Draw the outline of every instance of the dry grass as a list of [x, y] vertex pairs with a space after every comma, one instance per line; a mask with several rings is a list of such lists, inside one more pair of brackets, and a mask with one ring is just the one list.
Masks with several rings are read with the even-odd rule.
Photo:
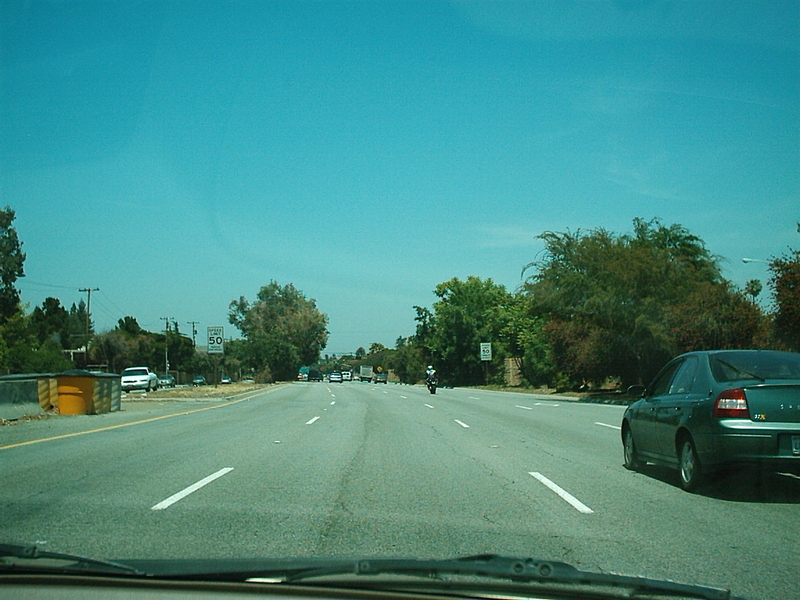
[[144, 394], [135, 392], [123, 394], [122, 400], [137, 401], [158, 401], [169, 400], [202, 399], [223, 398], [269, 386], [265, 384], [243, 383], [233, 383], [219, 386], [210, 385], [193, 387], [161, 388], [157, 391]]

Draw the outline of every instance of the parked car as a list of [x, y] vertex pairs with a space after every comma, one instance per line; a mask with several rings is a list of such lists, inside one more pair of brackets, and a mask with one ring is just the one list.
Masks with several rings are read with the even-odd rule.
[[329, 382], [334, 383], [332, 382], [337, 382], [341, 383], [343, 381], [341, 372], [331, 372], [329, 375]]
[[206, 379], [204, 376], [197, 376], [192, 379], [192, 386], [198, 386], [205, 385], [207, 384]]
[[233, 382], [232, 378], [229, 376], [222, 376], [220, 380], [220, 383], [223, 384], [232, 384]]
[[681, 487], [688, 491], [697, 490], [709, 473], [730, 465], [753, 464], [760, 467], [800, 473], [800, 354], [766, 350], [691, 351], [668, 362], [649, 387], [635, 386], [630, 390], [642, 397], [625, 410], [621, 428], [625, 468], [636, 469], [649, 462], [679, 469]]
[[176, 381], [174, 377], [170, 374], [165, 374], [158, 377], [158, 385], [161, 387], [176, 387]]
[[121, 389], [126, 392], [139, 389], [146, 391], [157, 390], [159, 385], [158, 378], [155, 372], [150, 371], [148, 367], [133, 367], [124, 369], [121, 375]]

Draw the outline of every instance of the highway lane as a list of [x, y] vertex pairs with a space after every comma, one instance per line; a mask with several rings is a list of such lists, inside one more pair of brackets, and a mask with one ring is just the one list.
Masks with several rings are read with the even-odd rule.
[[[422, 387], [354, 383], [301, 383], [274, 389], [238, 403], [119, 428], [0, 451], [0, 529], [8, 540], [45, 542], [48, 548], [106, 557], [364, 555], [444, 556], [488, 552], [530, 555], [567, 561], [584, 567], [729, 586], [755, 597], [791, 597], [796, 587], [798, 512], [797, 486], [766, 497], [683, 493], [664, 472], [631, 473], [622, 468], [618, 426], [622, 407], [537, 399], [528, 395], [459, 389], [430, 394]], [[741, 564], [764, 565], [769, 560], [769, 581], [755, 569], [742, 569]]]
[[[756, 569], [741, 577], [742, 564], [757, 565], [769, 564], [770, 579], [774, 581], [776, 597], [800, 597], [800, 587], [796, 582], [796, 566], [800, 557], [795, 533], [800, 530], [800, 488], [797, 481], [773, 477], [762, 481], [746, 476], [720, 479], [703, 495], [686, 494], [678, 487], [675, 473], [648, 467], [644, 473], [633, 473], [623, 469], [618, 427], [624, 408], [615, 406], [534, 400], [525, 395], [471, 390], [440, 390], [435, 396], [420, 394], [419, 401], [442, 412], [441, 428], [455, 436], [466, 431], [474, 438], [460, 445], [511, 481], [521, 471], [542, 473], [593, 511], [585, 520], [563, 519], [560, 515], [538, 522], [537, 530], [564, 541], [564, 556], [573, 562], [600, 569], [609, 567], [590, 558], [614, 556], [614, 570], [641, 573], [646, 566], [649, 573], [661, 577], [702, 581], [719, 585], [734, 585], [756, 597], [771, 597], [761, 591], [764, 574]], [[535, 494], [537, 510], [552, 508], [557, 496], [546, 499], [544, 487]], [[458, 421], [469, 425], [468, 431], [460, 428]], [[484, 450], [497, 447], [497, 453]]]

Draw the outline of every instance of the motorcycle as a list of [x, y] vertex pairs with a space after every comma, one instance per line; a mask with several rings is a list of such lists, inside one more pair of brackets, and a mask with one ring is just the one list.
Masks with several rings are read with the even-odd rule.
[[428, 389], [431, 394], [436, 394], [436, 389], [438, 384], [438, 380], [436, 376], [430, 376], [426, 378], [426, 385]]

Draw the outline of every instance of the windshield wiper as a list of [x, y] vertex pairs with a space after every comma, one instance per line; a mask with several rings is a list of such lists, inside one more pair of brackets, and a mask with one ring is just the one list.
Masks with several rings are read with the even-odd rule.
[[[730, 590], [636, 577], [583, 571], [567, 563], [546, 561], [529, 558], [516, 558], [489, 554], [442, 560], [393, 559], [372, 559], [356, 561], [355, 575], [404, 575], [445, 580], [446, 576], [468, 576], [510, 580], [516, 583], [548, 583], [623, 588], [638, 593], [672, 595], [687, 598], [699, 598], [711, 600], [728, 600], [732, 598]], [[286, 581], [293, 582], [326, 575], [323, 568], [288, 577]]]
[[0, 544], [0, 573], [11, 572], [74, 574], [131, 575], [143, 575], [144, 573], [133, 567], [121, 563], [41, 550], [34, 545]]
[[738, 598], [725, 589], [638, 577], [582, 571], [567, 563], [487, 554], [449, 559], [412, 559], [408, 558], [276, 559], [127, 560], [123, 563], [39, 550], [36, 546], [0, 544], [0, 572], [131, 576], [159, 580], [228, 581], [288, 584], [303, 582], [307, 585], [324, 585], [328, 587], [368, 587], [375, 589], [406, 586], [393, 579], [390, 583], [382, 580], [363, 586], [353, 580], [315, 582], [311, 580], [347, 575], [362, 576], [397, 575], [435, 580], [436, 585], [451, 587], [464, 585], [453, 577], [475, 577], [509, 581], [515, 584], [561, 585], [626, 590], [625, 598], [657, 595], [710, 600], [734, 600]]
[[[730, 600], [737, 598], [725, 589], [638, 577], [582, 571], [566, 563], [486, 554], [451, 559], [366, 558], [310, 559], [235, 560], [231, 559], [216, 560], [142, 561], [138, 560], [126, 561], [143, 569], [156, 579], [174, 579], [216, 581], [240, 581], [276, 584], [289, 584], [301, 582], [305, 585], [323, 585], [327, 587], [383, 589], [391, 588], [406, 589], [410, 584], [395, 579], [370, 582], [327, 578], [351, 575], [357, 579], [362, 576], [396, 575], [436, 580], [425, 584], [424, 588], [439, 586], [451, 589], [466, 585], [456, 577], [486, 578], [494, 582], [509, 581], [517, 592], [519, 584], [536, 584], [542, 586], [563, 586], [625, 590], [624, 598], [660, 596], [703, 599], [708, 600]], [[326, 579], [317, 583], [313, 579]]]

